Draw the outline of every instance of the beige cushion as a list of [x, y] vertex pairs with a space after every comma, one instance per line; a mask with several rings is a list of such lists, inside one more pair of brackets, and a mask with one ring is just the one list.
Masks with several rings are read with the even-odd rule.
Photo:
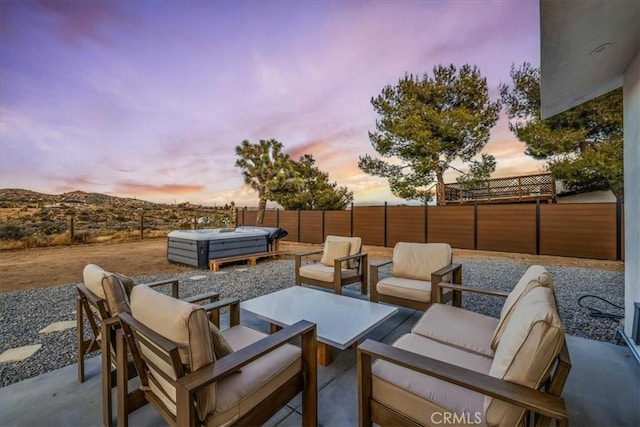
[[402, 278], [427, 281], [430, 282], [432, 273], [450, 264], [452, 260], [452, 254], [450, 246], [444, 243], [428, 243], [430, 244], [400, 242], [395, 245], [393, 253], [392, 276]]
[[[325, 247], [327, 242], [334, 241], [346, 241], [350, 243], [349, 253], [347, 254], [350, 256], [362, 253], [361, 252], [362, 246], [362, 241], [360, 237], [347, 237], [341, 236], [327, 235], [325, 241]], [[358, 260], [354, 259], [348, 261], [348, 268], [356, 268], [358, 265]]]
[[230, 344], [226, 341], [225, 337], [217, 326], [211, 322], [209, 322], [209, 326], [212, 340], [213, 350], [215, 358], [218, 359], [223, 357], [229, 354], [233, 353], [233, 349]]
[[[293, 377], [301, 372], [301, 352], [300, 348], [289, 344], [285, 344], [253, 362], [244, 366], [241, 373], [232, 375], [218, 382], [215, 412], [205, 420], [206, 425], [213, 426], [228, 425], [249, 412], [261, 401], [272, 394], [281, 386]], [[239, 325], [221, 332], [225, 338], [236, 351], [260, 340], [268, 336], [262, 333], [246, 327]]]
[[[384, 404], [424, 425], [437, 425], [443, 412], [467, 413], [475, 417], [475, 413], [481, 416], [483, 409], [483, 395], [469, 390], [399, 366], [388, 362], [379, 360], [373, 363], [372, 393], [374, 399]], [[431, 340], [415, 334], [406, 334], [398, 339], [393, 346], [479, 372], [487, 374], [491, 366], [491, 359]]]
[[[158, 334], [178, 344], [181, 361], [188, 372], [196, 370], [214, 361], [208, 316], [202, 306], [181, 301], [155, 291], [144, 284], [133, 287], [130, 300], [132, 316], [137, 320]], [[198, 393], [198, 411], [202, 421], [215, 407], [215, 383]], [[154, 374], [152, 370], [152, 375], [157, 384], [151, 383], [152, 389], [159, 397], [163, 395], [174, 404], [168, 406], [175, 414], [175, 388], [168, 382], [163, 380], [160, 374]], [[156, 357], [150, 349], [140, 341], [140, 349], [144, 356], [152, 359]], [[168, 365], [159, 363], [165, 374], [172, 378], [176, 378], [176, 373]]]
[[[513, 312], [500, 341], [489, 372], [491, 376], [534, 389], [537, 389], [547, 376], [564, 343], [564, 329], [558, 314], [553, 291], [545, 287], [538, 287], [528, 292], [521, 300]], [[524, 410], [495, 399], [486, 397], [484, 404], [487, 425], [515, 425], [519, 423]]]
[[428, 303], [431, 303], [431, 285], [430, 281], [425, 281], [395, 277], [388, 277], [378, 282], [376, 286], [377, 291], [379, 294]]
[[83, 270], [83, 281], [87, 289], [93, 293], [98, 297], [102, 299], [106, 299], [102, 284], [102, 280], [108, 273], [106, 272], [100, 267], [94, 264], [87, 264]]
[[490, 346], [493, 335], [498, 323], [498, 319], [446, 304], [432, 304], [425, 312], [421, 318], [412, 329], [412, 333], [418, 334], [434, 340], [485, 356], [493, 358], [494, 352]]
[[[347, 241], [341, 241], [330, 240], [326, 241], [321, 261], [322, 264], [333, 268], [335, 259], [343, 258], [349, 255], [351, 243]], [[341, 268], [347, 268], [347, 261], [343, 261], [341, 264]]]
[[[333, 283], [334, 279], [334, 268], [319, 263], [302, 266], [299, 271], [300, 277], [318, 280], [324, 282]], [[358, 276], [358, 271], [355, 269], [345, 269], [341, 271], [341, 276], [343, 279]]]
[[110, 274], [102, 279], [102, 285], [109, 311], [114, 317], [122, 313], [131, 313], [129, 299], [125, 287], [117, 275], [113, 274]]
[[530, 290], [540, 286], [553, 288], [553, 284], [551, 276], [543, 266], [535, 265], [528, 268], [527, 270], [507, 297], [505, 302], [501, 311], [499, 322], [494, 334], [491, 344], [491, 348], [495, 351], [499, 343], [500, 339], [516, 305]]
[[131, 277], [124, 275], [120, 273], [114, 273], [116, 272], [112, 273], [114, 275], [119, 279], [122, 284], [124, 289], [127, 296], [128, 297], [130, 296], [132, 288], [137, 284]]

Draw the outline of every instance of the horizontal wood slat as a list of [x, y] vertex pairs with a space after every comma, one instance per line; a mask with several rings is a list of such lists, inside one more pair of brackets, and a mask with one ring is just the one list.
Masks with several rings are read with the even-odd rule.
[[425, 227], [425, 206], [394, 206], [387, 208], [387, 246], [392, 247], [398, 242], [407, 242], [424, 243]]
[[435, 242], [448, 243], [453, 247], [457, 248], [470, 249], [474, 248], [474, 206], [441, 206], [437, 207], [428, 207], [428, 242]]
[[321, 211], [300, 211], [300, 241], [310, 243], [322, 243], [324, 239], [322, 228], [323, 212]]
[[353, 212], [354, 219], [353, 228], [353, 236], [362, 238], [363, 244], [379, 246], [384, 246], [384, 207], [374, 206], [376, 207], [354, 207]]
[[328, 235], [345, 236], [351, 236], [351, 211], [325, 211], [324, 238]]
[[478, 218], [477, 249], [482, 250], [525, 253], [535, 254], [536, 250], [536, 204], [513, 205], [479, 205], [477, 209]]
[[288, 235], [281, 240], [298, 242], [298, 211], [279, 211], [279, 227], [282, 228], [288, 232]]
[[558, 204], [554, 205], [540, 205], [540, 252], [544, 255], [553, 255], [614, 260], [616, 259], [616, 204]]

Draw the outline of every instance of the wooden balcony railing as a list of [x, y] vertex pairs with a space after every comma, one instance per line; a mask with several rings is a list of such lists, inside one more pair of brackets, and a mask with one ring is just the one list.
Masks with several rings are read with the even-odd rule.
[[556, 185], [555, 180], [551, 174], [540, 174], [490, 179], [482, 183], [482, 185], [472, 188], [464, 188], [464, 186], [458, 183], [453, 183], [445, 184], [445, 204], [488, 203], [523, 202], [539, 200], [544, 201], [554, 201], [556, 196]]

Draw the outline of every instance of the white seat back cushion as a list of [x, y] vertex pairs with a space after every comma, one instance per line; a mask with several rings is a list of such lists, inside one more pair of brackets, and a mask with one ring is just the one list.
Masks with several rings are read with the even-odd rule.
[[[350, 243], [350, 246], [348, 255], [350, 256], [355, 255], [360, 253], [362, 248], [362, 239], [359, 237], [349, 237], [341, 236], [327, 235], [325, 241], [325, 253], [327, 248], [327, 242], [334, 241], [340, 241], [338, 242], [346, 241]], [[348, 268], [355, 268], [357, 265], [357, 260], [349, 260], [348, 264]], [[324, 252], [323, 255], [324, 258]]]
[[431, 273], [450, 264], [452, 260], [452, 254], [450, 245], [445, 243], [414, 243], [398, 242], [394, 248], [393, 255], [392, 276], [409, 279], [420, 280], [431, 282]]
[[[202, 306], [185, 302], [157, 292], [144, 284], [133, 287], [130, 299], [132, 316], [138, 321], [162, 336], [178, 344], [181, 361], [188, 371], [194, 371], [214, 361], [208, 317]], [[202, 421], [207, 415], [215, 410], [215, 382], [211, 386], [199, 391], [198, 404], [198, 412]], [[175, 405], [175, 388], [167, 382], [159, 381], [160, 385], [165, 393], [172, 398]], [[141, 351], [148, 357], [153, 357], [152, 351], [141, 344]], [[164, 372], [175, 379], [176, 372]], [[162, 377], [158, 374], [153, 377], [157, 380]]]
[[89, 290], [97, 296], [102, 299], [106, 299], [102, 284], [102, 279], [111, 273], [105, 272], [102, 268], [94, 264], [87, 264], [83, 270], [83, 281], [88, 290]]
[[[526, 294], [515, 309], [506, 327], [496, 351], [489, 374], [491, 376], [534, 389], [538, 388], [550, 371], [564, 343], [564, 329], [558, 314], [553, 291], [545, 287], [537, 287]], [[525, 410], [496, 399], [485, 397], [485, 420], [488, 425], [518, 425]]]
[[534, 265], [529, 267], [513, 289], [509, 294], [502, 308], [500, 318], [491, 343], [491, 348], [495, 351], [505, 328], [517, 303], [531, 290], [541, 286], [553, 289], [553, 284], [551, 276], [544, 267], [538, 265]]

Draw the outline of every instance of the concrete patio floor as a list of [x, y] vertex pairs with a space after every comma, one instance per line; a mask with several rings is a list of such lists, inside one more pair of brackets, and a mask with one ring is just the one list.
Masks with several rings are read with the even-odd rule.
[[[570, 416], [570, 426], [640, 426], [640, 366], [626, 347], [570, 336], [567, 340], [572, 363], [572, 368], [563, 394]], [[87, 379], [82, 385], [76, 382], [76, 364], [5, 387], [0, 389], [0, 426], [100, 426], [102, 421], [100, 371], [100, 357], [94, 357], [88, 361], [86, 372]], [[327, 367], [318, 366], [318, 422], [324, 426], [356, 426], [358, 421], [356, 363], [355, 350], [336, 351], [334, 361]], [[369, 338], [390, 343], [408, 331], [419, 318], [421, 313], [401, 308], [397, 314], [369, 334]], [[267, 425], [280, 426], [301, 426], [301, 417], [299, 412], [300, 398], [296, 397], [271, 419]], [[165, 425], [164, 419], [148, 404], [129, 416], [129, 423], [133, 426], [156, 426]], [[267, 332], [269, 324], [244, 311], [240, 314], [242, 323]]]

